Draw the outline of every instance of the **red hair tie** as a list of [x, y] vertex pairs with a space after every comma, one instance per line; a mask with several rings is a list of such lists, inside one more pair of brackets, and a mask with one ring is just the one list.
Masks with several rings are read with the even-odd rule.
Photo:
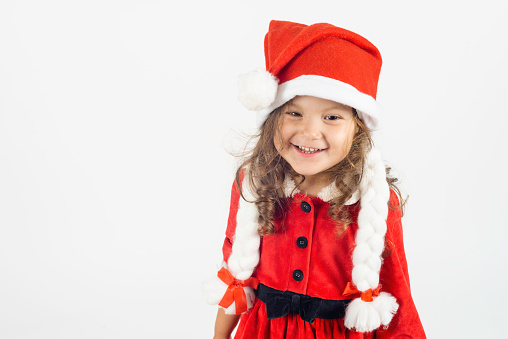
[[380, 284], [375, 290], [369, 289], [367, 290], [362, 292], [357, 289], [351, 282], [348, 282], [344, 290], [343, 295], [344, 296], [348, 296], [357, 294], [361, 293], [361, 300], [365, 301], [366, 302], [372, 302], [373, 300], [373, 296], [378, 296], [380, 292], [381, 286]]
[[247, 303], [245, 291], [244, 292], [243, 287], [251, 287], [256, 289], [259, 283], [259, 279], [252, 277], [245, 280], [237, 280], [227, 269], [223, 267], [219, 271], [217, 275], [228, 287], [223, 297], [219, 303], [220, 307], [228, 308], [235, 301], [235, 313], [240, 314], [247, 311]]

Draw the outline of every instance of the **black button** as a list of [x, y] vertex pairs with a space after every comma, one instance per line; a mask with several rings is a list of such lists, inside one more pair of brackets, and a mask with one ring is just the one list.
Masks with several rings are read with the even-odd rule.
[[309, 213], [311, 211], [311, 207], [310, 204], [304, 201], [301, 204], [301, 208], [305, 213]]
[[303, 272], [300, 270], [294, 270], [293, 273], [293, 279], [297, 281], [301, 281], [303, 278]]
[[296, 242], [298, 247], [303, 249], [307, 247], [308, 243], [308, 241], [306, 237], [299, 237]]

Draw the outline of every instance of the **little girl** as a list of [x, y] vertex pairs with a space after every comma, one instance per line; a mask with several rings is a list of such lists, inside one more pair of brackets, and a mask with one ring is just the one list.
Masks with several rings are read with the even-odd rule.
[[263, 118], [258, 141], [251, 154], [238, 170], [232, 192], [230, 212], [223, 249], [224, 263], [216, 276], [205, 284], [209, 302], [220, 306], [215, 327], [215, 339], [228, 338], [240, 319], [235, 338], [426, 338], [411, 296], [407, 266], [402, 240], [401, 207], [398, 191], [370, 137], [370, 131], [378, 124], [379, 110], [375, 99], [382, 58], [377, 48], [364, 38], [352, 32], [324, 23], [309, 26], [290, 22], [272, 21], [265, 39], [266, 70], [257, 70], [242, 76], [239, 82], [240, 92], [239, 99], [249, 109], [259, 111]]

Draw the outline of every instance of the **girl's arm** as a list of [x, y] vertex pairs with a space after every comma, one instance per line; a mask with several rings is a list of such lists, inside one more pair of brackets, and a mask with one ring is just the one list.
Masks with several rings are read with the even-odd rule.
[[215, 324], [215, 328], [214, 339], [230, 339], [231, 334], [234, 329], [239, 321], [240, 315], [231, 315], [225, 314], [224, 309], [219, 308]]

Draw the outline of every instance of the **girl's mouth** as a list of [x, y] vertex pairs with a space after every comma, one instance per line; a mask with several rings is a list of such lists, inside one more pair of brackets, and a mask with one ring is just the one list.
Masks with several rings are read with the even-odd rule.
[[326, 149], [320, 149], [307, 147], [295, 145], [292, 145], [300, 152], [306, 154], [315, 154], [323, 151]]

